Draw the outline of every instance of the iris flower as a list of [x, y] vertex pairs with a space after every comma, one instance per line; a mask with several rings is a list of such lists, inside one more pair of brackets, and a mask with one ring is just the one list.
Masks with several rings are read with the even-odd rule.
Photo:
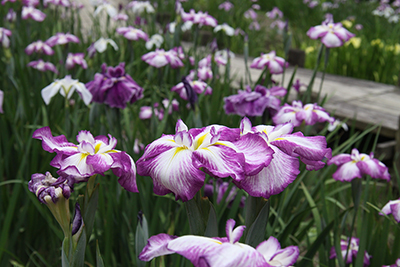
[[224, 9], [226, 11], [228, 11], [234, 7], [234, 6], [231, 2], [227, 1], [226, 1], [222, 3], [218, 6], [218, 9], [221, 9], [219, 10]]
[[29, 62], [27, 66], [28, 66], [43, 72], [50, 71], [54, 72], [54, 73], [58, 74], [58, 71], [54, 65], [50, 62], [46, 62], [41, 59], [34, 61]]
[[4, 93], [1, 89], [0, 91], [0, 113], [4, 113], [3, 108]]
[[261, 56], [254, 59], [250, 66], [252, 68], [261, 69], [265, 69], [263, 68], [267, 67], [270, 73], [273, 74], [279, 74], [283, 73], [284, 66], [285, 68], [287, 64], [283, 58], [276, 56], [276, 55], [275, 51], [271, 51], [270, 53], [266, 54], [261, 54]]
[[396, 199], [398, 200], [392, 200], [387, 203], [382, 209], [382, 213], [379, 214], [381, 215], [385, 214], [387, 215], [392, 214], [396, 222], [400, 223], [400, 199]]
[[235, 180], [241, 181], [246, 174], [250, 174], [256, 173], [270, 162], [272, 151], [262, 139], [257, 135], [254, 134], [248, 135], [237, 143], [238, 131], [219, 125], [213, 125], [199, 129], [194, 128], [189, 130], [183, 121], [179, 120], [176, 125], [176, 131], [175, 135], [164, 135], [147, 146], [142, 157], [137, 162], [138, 170], [138, 174], [142, 176], [150, 176], [153, 180], [155, 194], [164, 195], [171, 192], [175, 194], [176, 198], [185, 201], [190, 200], [203, 185], [206, 173], [218, 178], [231, 177]]
[[235, 32], [235, 29], [228, 25], [229, 24], [224, 23], [220, 25], [218, 25], [214, 28], [214, 32], [217, 32], [222, 30], [223, 31], [229, 36], [233, 36]]
[[151, 66], [158, 68], [160, 68], [169, 64], [170, 64], [172, 68], [178, 68], [184, 66], [183, 62], [181, 60], [176, 52], [172, 49], [168, 51], [166, 51], [163, 49], [155, 49], [157, 50], [148, 53], [142, 56], [141, 59]]
[[10, 41], [8, 37], [12, 35], [12, 32], [8, 29], [1, 27], [0, 28], [0, 42], [1, 42], [3, 47], [6, 48], [8, 48], [10, 45]]
[[92, 95], [85, 86], [85, 85], [77, 80], [73, 80], [69, 74], [63, 79], [58, 79], [43, 89], [42, 88], [41, 94], [44, 101], [47, 106], [50, 102], [51, 98], [59, 92], [60, 94], [68, 99], [71, 97], [75, 90], [78, 92], [86, 105], [89, 105], [92, 99]]
[[111, 169], [116, 176], [120, 177], [118, 181], [122, 187], [131, 192], [138, 192], [136, 184], [136, 169], [135, 164], [130, 156], [125, 152], [114, 149], [118, 141], [110, 135], [106, 136], [99, 136], [95, 137], [88, 131], [80, 131], [77, 137], [78, 145], [68, 142], [64, 135], [54, 137], [49, 127], [44, 127], [36, 130], [33, 134], [33, 138], [41, 140], [43, 149], [51, 153], [57, 152], [50, 165], [59, 169], [57, 173], [62, 176], [73, 176], [76, 182], [87, 181], [89, 177], [98, 174], [104, 174], [107, 170]]
[[21, 18], [25, 20], [30, 18], [36, 21], [41, 22], [46, 18], [46, 14], [32, 6], [24, 6], [23, 5], [22, 10]]
[[57, 34], [49, 38], [45, 43], [52, 47], [56, 45], [63, 45], [71, 42], [75, 43], [79, 43], [80, 42], [79, 38], [72, 34], [68, 33], [57, 33]]
[[320, 25], [312, 27], [308, 30], [307, 35], [312, 39], [316, 39], [321, 38], [321, 42], [328, 48], [340, 47], [351, 38], [355, 36], [355, 35], [344, 28], [341, 23], [334, 23], [332, 19], [331, 21], [325, 21]]
[[216, 19], [210, 15], [209, 16], [208, 12], [204, 12], [200, 11], [196, 13], [194, 10], [195, 9], [191, 9], [189, 13], [182, 12], [181, 14], [183, 22], [191, 21], [194, 24], [198, 24], [199, 26], [200, 27], [204, 25], [207, 26], [216, 27], [218, 23]]
[[274, 115], [273, 120], [274, 124], [281, 124], [291, 122], [295, 127], [300, 126], [304, 121], [306, 125], [313, 125], [319, 122], [323, 122], [327, 121], [332, 123], [335, 119], [331, 117], [325, 110], [325, 109], [321, 107], [316, 104], [307, 104], [305, 105], [300, 101], [293, 100], [292, 105], [286, 104], [280, 108], [277, 114]]
[[384, 265], [381, 267], [400, 267], [400, 258], [398, 258], [394, 264], [390, 265]]
[[146, 41], [148, 40], [148, 35], [143, 31], [139, 29], [137, 29], [131, 26], [127, 26], [129, 27], [120, 27], [116, 29], [116, 32], [121, 35], [123, 35], [126, 39], [131, 40], [138, 41], [136, 40], [142, 39]]
[[[359, 248], [359, 239], [354, 237], [352, 237], [350, 242], [350, 246], [348, 251], [347, 253], [347, 249], [349, 245], [349, 239], [340, 241], [341, 253], [341, 255], [347, 264], [351, 263], [357, 256], [357, 255]], [[370, 264], [370, 260], [371, 256], [365, 251], [364, 256], [364, 266], [369, 266]], [[337, 256], [335, 249], [335, 247], [332, 247], [330, 251], [330, 259], [336, 258]], [[346, 257], [346, 252], [347, 254], [347, 260]]]
[[243, 180], [233, 182], [239, 187], [243, 189], [252, 196], [268, 198], [272, 195], [280, 194], [288, 185], [294, 181], [300, 172], [298, 156], [302, 162], [306, 164], [306, 170], [317, 170], [322, 168], [325, 164], [322, 160], [331, 158], [331, 149], [326, 147], [327, 144], [324, 136], [319, 136], [305, 137], [300, 131], [292, 134], [293, 126], [291, 123], [282, 124], [275, 126], [260, 125], [253, 128], [248, 118], [244, 118], [241, 123], [240, 132], [241, 130], [241, 138], [246, 137], [247, 133], [258, 134], [262, 137], [265, 143], [274, 151], [272, 160], [269, 165], [265, 166], [262, 170], [255, 174], [247, 175]]
[[337, 171], [333, 174], [333, 178], [336, 180], [344, 182], [344, 181], [348, 182], [356, 178], [362, 178], [363, 175], [369, 175], [373, 178], [382, 179], [389, 181], [390, 180], [390, 176], [388, 172], [388, 168], [381, 162], [373, 157], [373, 152], [369, 155], [360, 152], [355, 148], [353, 148], [351, 154], [341, 154], [334, 156], [331, 160], [327, 161], [328, 165], [334, 164], [338, 166]]
[[74, 54], [69, 52], [66, 61], [66, 67], [67, 69], [71, 69], [76, 65], [74, 64], [80, 65], [83, 69], [87, 69], [88, 66], [86, 61], [84, 58], [84, 54], [82, 53], [76, 53]]
[[39, 53], [43, 53], [47, 55], [53, 55], [54, 53], [53, 49], [49, 45], [44, 42], [40, 40], [37, 41], [30, 44], [26, 47], [25, 52], [26, 54], [30, 55], [34, 52]]
[[284, 267], [293, 265], [296, 262], [299, 255], [299, 250], [297, 246], [290, 246], [282, 249], [278, 240], [272, 236], [267, 240], [262, 242], [255, 248], [239, 242], [245, 228], [245, 226], [239, 226], [234, 228], [236, 222], [232, 219], [228, 219], [226, 226], [226, 233], [227, 237], [222, 238], [216, 237], [212, 238], [199, 236], [188, 235], [180, 237], [172, 236], [165, 234], [160, 234], [150, 237], [148, 243], [140, 254], [139, 259], [143, 261], [149, 261], [155, 257], [177, 253], [190, 260], [195, 267], [201, 267], [205, 266], [214, 267], [264, 267], [279, 266]]

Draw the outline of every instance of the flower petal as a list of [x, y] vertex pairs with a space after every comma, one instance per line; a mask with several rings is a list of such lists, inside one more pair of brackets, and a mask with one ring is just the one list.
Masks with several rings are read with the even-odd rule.
[[149, 261], [154, 258], [160, 256], [165, 255], [172, 254], [175, 252], [168, 249], [167, 246], [170, 241], [176, 238], [175, 236], [171, 236], [167, 234], [162, 233], [157, 235], [156, 235], [149, 238], [146, 245], [143, 250], [138, 257], [139, 257], [140, 260], [145, 261]]
[[110, 153], [111, 157], [113, 158], [114, 162], [111, 167], [114, 174], [119, 177], [118, 181], [121, 186], [126, 190], [130, 192], [139, 192], [136, 183], [136, 167], [134, 162], [132, 158], [125, 152], [120, 152], [118, 153]]

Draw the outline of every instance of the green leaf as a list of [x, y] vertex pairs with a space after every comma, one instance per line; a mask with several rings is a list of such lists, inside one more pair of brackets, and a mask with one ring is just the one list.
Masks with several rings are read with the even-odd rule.
[[99, 246], [98, 243], [98, 241], [96, 241], [96, 266], [99, 267], [104, 267], [103, 259], [102, 259]]
[[[139, 221], [137, 225], [135, 237], [135, 247], [136, 255], [138, 256], [146, 245], [149, 237], [148, 227], [148, 223], [145, 216], [140, 211], [138, 216], [139, 220]], [[138, 267], [141, 267], [146, 265], [146, 263], [138, 259], [137, 260], [136, 262]]]
[[[270, 205], [269, 201], [262, 198], [256, 198], [249, 196], [250, 200], [250, 204], [246, 206], [246, 227], [249, 227], [245, 239], [245, 243], [251, 246], [255, 247], [265, 239], [266, 226], [267, 226], [269, 214]], [[247, 216], [252, 213], [257, 216], [254, 221], [252, 221], [255, 216], [251, 216], [250, 220], [247, 219]]]
[[208, 237], [217, 237], [218, 235], [218, 224], [217, 217], [214, 206], [213, 205], [210, 201], [208, 201], [210, 206], [210, 208], [207, 225], [206, 228], [204, 235]]

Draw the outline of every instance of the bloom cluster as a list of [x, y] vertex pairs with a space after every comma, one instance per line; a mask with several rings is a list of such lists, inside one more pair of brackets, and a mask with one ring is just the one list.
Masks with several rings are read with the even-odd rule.
[[175, 135], [164, 135], [147, 146], [142, 157], [137, 161], [138, 175], [149, 176], [153, 179], [154, 191], [158, 196], [173, 192], [178, 200], [189, 201], [203, 185], [206, 173], [212, 176], [221, 178], [232, 177], [233, 181], [239, 188], [243, 189], [252, 196], [268, 198], [283, 191], [300, 174], [298, 156], [305, 163], [308, 170], [318, 170], [324, 166], [323, 159], [331, 157], [331, 150], [326, 147], [325, 136], [305, 137], [300, 132], [291, 134], [293, 127], [291, 123], [275, 126], [269, 126], [263, 125], [252, 127], [249, 119], [243, 118], [240, 128], [234, 129], [219, 125], [211, 125], [200, 129], [196, 128], [190, 129], [180, 120], [177, 122]]
[[272, 266], [280, 266], [284, 267], [293, 265], [296, 262], [299, 255], [299, 248], [296, 246], [290, 246], [282, 249], [278, 240], [272, 236], [267, 240], [262, 242], [255, 248], [239, 242], [245, 228], [245, 226], [239, 226], [234, 229], [235, 223], [234, 219], [229, 219], [226, 224], [226, 237], [222, 238], [216, 237], [211, 238], [207, 237], [189, 235], [180, 237], [173, 236], [166, 234], [159, 234], [149, 238], [148, 243], [140, 254], [139, 259], [143, 261], [149, 261], [156, 257], [176, 253], [181, 255], [190, 260], [194, 266], [226, 267], [231, 266], [255, 267]]

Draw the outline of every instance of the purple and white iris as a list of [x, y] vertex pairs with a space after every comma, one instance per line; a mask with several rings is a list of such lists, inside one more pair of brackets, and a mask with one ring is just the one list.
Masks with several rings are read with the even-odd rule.
[[121, 63], [115, 67], [107, 67], [105, 63], [103, 63], [102, 68], [102, 73], [96, 73], [93, 81], [86, 84], [86, 86], [93, 96], [93, 102], [104, 103], [112, 107], [120, 108], [124, 109], [128, 102], [132, 104], [143, 97], [143, 88], [138, 85], [132, 78], [129, 74], [125, 73], [125, 63]]
[[171, 192], [175, 194], [176, 198], [185, 201], [190, 200], [203, 185], [205, 178], [205, 173], [221, 178], [230, 177], [237, 181], [243, 180], [246, 174], [250, 175], [259, 172], [263, 167], [268, 165], [272, 157], [272, 151], [267, 145], [261, 137], [256, 134], [251, 134], [237, 141], [239, 132], [237, 130], [218, 125], [213, 125], [198, 129], [189, 129], [180, 119], [176, 125], [176, 131], [175, 135], [164, 135], [147, 146], [142, 157], [137, 162], [138, 170], [138, 174], [144, 176], [150, 176], [153, 180], [154, 187], [153, 190], [155, 194], [164, 195]]
[[282, 87], [273, 87], [269, 89], [261, 85], [257, 85], [254, 91], [251, 90], [250, 86], [246, 86], [246, 90], [239, 90], [237, 95], [232, 95], [223, 99], [225, 103], [224, 108], [226, 114], [236, 114], [242, 116], [262, 116], [266, 108], [270, 109], [274, 113], [280, 108], [280, 104], [281, 100], [276, 97], [283, 97], [286, 93], [286, 89]]
[[143, 61], [144, 61], [150, 65], [157, 68], [160, 68], [169, 64], [170, 64], [172, 68], [178, 68], [184, 66], [183, 62], [181, 60], [175, 50], [172, 49], [168, 51], [166, 51], [163, 49], [157, 49], [154, 51], [150, 52], [146, 54], [141, 57]]
[[241, 237], [246, 226], [239, 226], [234, 228], [236, 222], [232, 219], [228, 219], [226, 226], [226, 233], [227, 237], [222, 238], [216, 237], [212, 238], [206, 237], [189, 235], [180, 237], [172, 236], [165, 234], [160, 234], [153, 236], [148, 239], [148, 243], [140, 254], [139, 259], [143, 261], [149, 261], [156, 257], [176, 253], [181, 255], [190, 260], [195, 267], [207, 266], [212, 267], [260, 267], [279, 266], [284, 267], [293, 265], [296, 262], [299, 255], [299, 250], [297, 246], [290, 246], [282, 249], [279, 242], [276, 238], [272, 237], [258, 245], [255, 249], [247, 244], [239, 243]]
[[[350, 247], [349, 244], [349, 239], [340, 241], [341, 253], [341, 255], [347, 264], [351, 263], [357, 256], [357, 255], [359, 248], [359, 239], [354, 237], [352, 237], [350, 243]], [[369, 266], [370, 264], [370, 260], [371, 256], [365, 251], [364, 256], [364, 266]], [[336, 258], [337, 256], [335, 249], [335, 247], [332, 247], [330, 251], [330, 259]], [[349, 245], [349, 249], [347, 253], [347, 249]], [[346, 252], [347, 254], [347, 259], [346, 258]]]
[[292, 105], [286, 104], [282, 107], [280, 109], [277, 114], [273, 117], [273, 122], [276, 124], [281, 124], [291, 122], [295, 127], [300, 126], [303, 122], [307, 125], [313, 125], [318, 122], [326, 122], [324, 121], [332, 122], [336, 120], [331, 117], [325, 110], [325, 109], [321, 107], [316, 104], [307, 104], [303, 106], [302, 102], [294, 100], [292, 103]]
[[126, 152], [115, 150], [117, 140], [110, 135], [106, 136], [99, 136], [95, 137], [88, 131], [80, 131], [77, 137], [78, 145], [68, 142], [64, 135], [54, 137], [49, 127], [44, 127], [36, 130], [33, 134], [33, 138], [41, 140], [43, 149], [51, 153], [57, 152], [50, 165], [59, 169], [57, 173], [63, 177], [70, 176], [74, 177], [76, 182], [87, 181], [89, 177], [98, 174], [104, 174], [107, 170], [111, 169], [116, 176], [120, 177], [118, 181], [122, 187], [131, 192], [138, 192], [136, 184], [136, 169], [135, 164], [130, 156]]
[[332, 19], [329, 21], [325, 21], [320, 25], [312, 27], [308, 30], [307, 35], [312, 39], [316, 39], [321, 38], [321, 42], [328, 48], [340, 47], [351, 38], [356, 36], [343, 27], [341, 23], [334, 23]]
[[53, 49], [49, 45], [44, 42], [40, 40], [37, 41], [30, 44], [26, 47], [25, 52], [26, 54], [30, 55], [35, 52], [38, 53], [43, 53], [47, 55], [53, 55], [54, 53]]
[[142, 39], [146, 41], [148, 40], [148, 35], [143, 31], [139, 29], [135, 28], [131, 26], [127, 26], [129, 27], [120, 27], [116, 29], [116, 32], [121, 35], [122, 35], [127, 39], [132, 41], [132, 40], [136, 41], [140, 39]]
[[86, 61], [84, 58], [85, 55], [82, 53], [78, 53], [74, 54], [69, 52], [66, 61], [66, 67], [67, 69], [71, 69], [74, 68], [75, 65], [80, 65], [83, 69], [87, 69], [88, 66]]
[[228, 11], [234, 7], [234, 6], [231, 2], [227, 1], [226, 1], [222, 3], [218, 6], [218, 9], [221, 9], [219, 10], [224, 9], [226, 11]]
[[381, 267], [400, 267], [400, 258], [398, 258], [394, 264], [390, 265], [384, 265]]
[[381, 215], [385, 214], [387, 215], [392, 214], [396, 222], [400, 223], [400, 199], [396, 199], [398, 200], [392, 200], [387, 203], [382, 209], [382, 213], [379, 214]]
[[273, 195], [281, 193], [288, 185], [294, 181], [300, 172], [298, 156], [305, 165], [307, 170], [317, 170], [322, 168], [325, 164], [322, 160], [331, 158], [331, 149], [326, 147], [327, 145], [326, 140], [324, 136], [318, 136], [306, 137], [300, 132], [292, 133], [294, 126], [290, 123], [273, 126], [261, 125], [252, 127], [250, 120], [246, 117], [241, 121], [240, 130], [241, 140], [248, 134], [256, 134], [263, 138], [264, 142], [274, 151], [272, 159], [268, 165], [264, 167], [258, 172], [247, 176], [242, 180], [233, 182], [239, 187], [243, 189], [252, 196], [268, 198]]
[[206, 12], [204, 12], [200, 11], [196, 13], [193, 8], [188, 12], [190, 13], [185, 13], [183, 10], [181, 14], [183, 22], [191, 21], [194, 24], [198, 24], [199, 26], [200, 27], [204, 25], [207, 26], [216, 27], [218, 24], [217, 20]]
[[21, 18], [25, 20], [30, 18], [36, 21], [41, 22], [46, 18], [46, 14], [41, 11], [33, 6], [23, 6], [22, 9]]
[[261, 56], [254, 59], [250, 66], [252, 68], [261, 69], [265, 69], [263, 68], [267, 67], [270, 73], [273, 74], [279, 74], [283, 73], [284, 67], [287, 67], [288, 63], [286, 63], [284, 59], [280, 57], [276, 56], [276, 55], [275, 51], [271, 51], [270, 53], [266, 54], [261, 53]]
[[28, 66], [43, 72], [50, 71], [54, 72], [54, 73], [58, 74], [58, 71], [56, 67], [50, 62], [46, 62], [41, 59], [34, 61], [29, 62], [27, 66]]
[[63, 45], [71, 42], [74, 43], [78, 43], [80, 42], [79, 38], [72, 34], [68, 33], [57, 33], [57, 34], [49, 38], [45, 43], [52, 47], [56, 45]]
[[363, 175], [369, 175], [373, 178], [382, 179], [389, 181], [390, 177], [387, 167], [381, 162], [373, 157], [373, 152], [369, 155], [360, 152], [355, 148], [353, 148], [351, 154], [340, 154], [335, 156], [326, 163], [329, 165], [334, 164], [338, 166], [337, 170], [333, 175], [333, 179], [343, 182], [348, 182], [356, 178], [362, 178]]
[[[212, 93], [212, 88], [205, 82], [200, 80], [196, 80], [194, 81], [188, 78], [187, 80], [193, 90], [196, 94], [200, 94], [204, 93], [204, 95], [211, 95]], [[181, 98], [185, 100], [189, 100], [187, 89], [186, 90], [185, 85], [182, 81], [175, 86], [171, 88], [171, 91], [178, 93]]]
[[12, 35], [12, 32], [8, 29], [1, 27], [0, 28], [0, 42], [1, 42], [3, 47], [6, 48], [8, 48], [10, 45], [10, 41], [8, 37]]

